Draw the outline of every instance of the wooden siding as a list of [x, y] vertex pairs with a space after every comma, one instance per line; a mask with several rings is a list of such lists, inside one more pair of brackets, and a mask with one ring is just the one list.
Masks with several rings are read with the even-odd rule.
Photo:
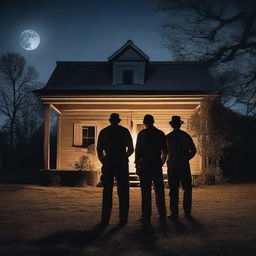
[[[79, 122], [90, 125], [94, 124], [96, 127], [96, 136], [98, 136], [100, 130], [109, 125], [109, 116], [111, 112], [105, 111], [88, 111], [84, 110], [83, 112], [75, 112], [67, 111], [69, 112], [62, 111], [62, 115], [59, 119], [58, 150], [57, 165], [57, 169], [70, 170], [75, 168], [75, 162], [79, 160], [81, 156], [87, 152], [87, 150], [81, 147], [74, 146], [74, 123]], [[114, 111], [119, 113], [122, 120], [120, 124], [128, 128], [132, 135], [135, 147], [137, 135], [137, 126], [142, 124], [142, 121], [145, 114], [149, 113], [153, 115], [155, 119], [155, 126], [160, 129], [167, 135], [172, 130], [169, 124], [169, 121], [172, 115], [180, 115], [182, 119], [185, 123], [182, 127], [183, 130], [188, 132], [188, 125], [189, 119], [193, 111], [191, 110], [181, 111], [173, 110], [165, 111], [148, 109], [148, 111]], [[201, 170], [201, 157], [197, 154], [196, 157], [190, 161], [191, 169], [193, 174], [200, 174]], [[134, 162], [134, 153], [130, 158], [130, 171], [135, 171]], [[100, 169], [101, 165], [97, 159], [96, 154], [93, 160], [95, 169]], [[196, 138], [193, 138], [196, 145], [197, 143]], [[164, 168], [164, 172], [166, 172], [166, 165]]]

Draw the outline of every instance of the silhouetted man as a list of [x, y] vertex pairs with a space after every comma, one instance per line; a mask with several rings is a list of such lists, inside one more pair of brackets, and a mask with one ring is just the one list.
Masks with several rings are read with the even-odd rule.
[[172, 126], [173, 130], [166, 136], [168, 153], [167, 168], [168, 166], [168, 179], [170, 190], [170, 206], [171, 214], [169, 217], [173, 219], [177, 219], [179, 211], [178, 212], [179, 192], [179, 186], [181, 182], [184, 191], [183, 205], [185, 217], [191, 217], [192, 195], [192, 184], [190, 168], [189, 160], [193, 158], [196, 153], [196, 149], [191, 136], [184, 131], [180, 130], [181, 125], [184, 123], [180, 118], [180, 116], [172, 116], [172, 120], [168, 123]]
[[152, 182], [153, 182], [155, 191], [157, 208], [159, 213], [159, 217], [161, 221], [164, 221], [166, 216], [165, 197], [163, 177], [162, 171], [162, 167], [165, 162], [167, 155], [167, 148], [166, 144], [165, 135], [162, 131], [153, 126], [154, 120], [153, 115], [145, 115], [143, 121], [145, 128], [138, 135], [135, 152], [135, 161], [137, 172], [140, 178], [140, 182], [142, 198], [142, 218], [143, 224], [148, 225], [150, 224], [152, 207], [151, 196], [151, 192]]
[[114, 179], [115, 178], [117, 182], [117, 187], [119, 199], [119, 217], [120, 219], [119, 224], [125, 225], [127, 223], [129, 207], [129, 179], [128, 162], [128, 158], [134, 151], [132, 139], [130, 133], [126, 128], [119, 125], [121, 120], [117, 113], [111, 113], [109, 121], [112, 124], [101, 130], [98, 138], [97, 149], [98, 157], [102, 164], [102, 177], [103, 191], [102, 214], [102, 220], [101, 224], [107, 226], [109, 222], [111, 214], [112, 204], [112, 195], [113, 191]]

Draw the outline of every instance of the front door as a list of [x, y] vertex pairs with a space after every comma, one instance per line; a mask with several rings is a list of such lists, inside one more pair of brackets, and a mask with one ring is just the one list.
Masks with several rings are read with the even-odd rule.
[[[134, 149], [136, 146], [137, 137], [139, 133], [139, 132], [145, 128], [144, 124], [140, 121], [134, 121], [133, 123], [132, 132], [131, 132], [133, 140], [134, 145]], [[134, 162], [135, 160], [135, 152], [129, 159], [129, 171], [133, 173], [134, 172], [136, 171]], [[156, 127], [158, 128], [162, 130], [162, 131], [166, 133], [164, 134], [168, 133], [168, 127], [164, 127], [162, 124], [163, 128], [167, 128], [165, 129], [161, 129], [161, 127]], [[165, 165], [163, 167], [163, 173], [167, 173], [167, 167], [165, 162]]]
[[[133, 121], [133, 122], [131, 133], [133, 141], [134, 147], [135, 149], [136, 145], [137, 137], [139, 132], [144, 129], [144, 125], [141, 121], [141, 120], [139, 121]], [[134, 160], [135, 162], [135, 152], [134, 155], [133, 153], [129, 159], [129, 172], [134, 173], [136, 170]]]

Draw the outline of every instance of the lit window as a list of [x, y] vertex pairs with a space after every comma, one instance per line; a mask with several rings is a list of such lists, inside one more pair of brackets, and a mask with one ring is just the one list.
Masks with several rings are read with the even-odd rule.
[[97, 139], [97, 130], [99, 126], [99, 122], [97, 121], [76, 121], [75, 123], [74, 121], [73, 146], [77, 147], [81, 147], [88, 148], [95, 150], [95, 147]]
[[87, 148], [90, 147], [94, 147], [95, 143], [95, 127], [93, 126], [82, 126], [82, 146]]
[[133, 71], [129, 70], [129, 71], [127, 70], [123, 72], [123, 84], [128, 85], [129, 85], [133, 84]]

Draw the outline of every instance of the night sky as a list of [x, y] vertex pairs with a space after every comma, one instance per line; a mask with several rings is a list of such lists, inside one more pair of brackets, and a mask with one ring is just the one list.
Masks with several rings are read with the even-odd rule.
[[[46, 83], [55, 66], [56, 61], [106, 61], [109, 56], [123, 45], [126, 41], [130, 39], [153, 60], [172, 60], [171, 53], [163, 47], [163, 43], [161, 37], [161, 26], [165, 18], [165, 14], [161, 12], [156, 12], [156, 4], [154, 0], [72, 0], [0, 0], [0, 7], [1, 12], [0, 19], [0, 55], [9, 52], [15, 52], [24, 56], [29, 64], [33, 64], [40, 74], [39, 80]], [[19, 41], [19, 36], [22, 31], [28, 29], [34, 30], [39, 34], [41, 41], [39, 47], [32, 51], [27, 51], [20, 46]]]

